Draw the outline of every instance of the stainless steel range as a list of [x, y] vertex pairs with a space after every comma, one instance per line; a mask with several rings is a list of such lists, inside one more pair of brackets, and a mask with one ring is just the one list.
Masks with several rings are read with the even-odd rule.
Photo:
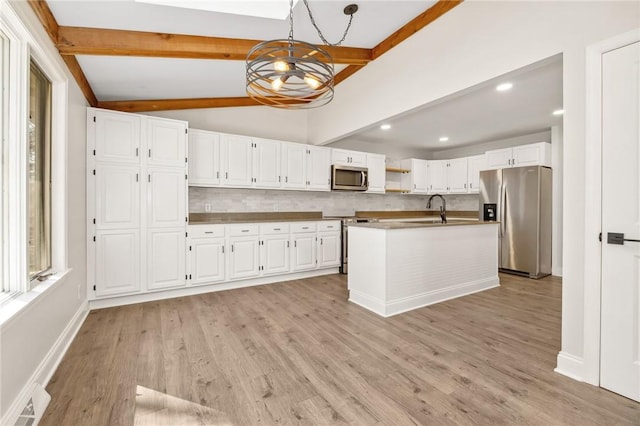
[[342, 238], [341, 263], [340, 272], [344, 274], [348, 274], [348, 227], [353, 224], [358, 223], [363, 223], [378, 222], [378, 218], [363, 218], [353, 216], [349, 217], [335, 217], [341, 220]]

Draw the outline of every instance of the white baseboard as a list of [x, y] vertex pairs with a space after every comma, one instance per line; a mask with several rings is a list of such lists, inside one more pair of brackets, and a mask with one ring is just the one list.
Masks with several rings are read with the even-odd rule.
[[563, 275], [563, 271], [562, 267], [560, 267], [552, 266], [552, 275], [555, 276], [562, 277]]
[[381, 316], [386, 317], [385, 312], [385, 305], [384, 301], [373, 297], [355, 290], [349, 290], [349, 301], [356, 304]]
[[[44, 389], [51, 378], [87, 316], [89, 312], [89, 307], [86, 300], [78, 309], [56, 341], [23, 388], [0, 420], [0, 424], [5, 425], [13, 425], [30, 398], [34, 390], [40, 388]], [[43, 413], [48, 400], [45, 405], [40, 407]]]
[[558, 373], [566, 376], [578, 381], [584, 382], [584, 362], [583, 358], [572, 355], [561, 351], [557, 357], [557, 367], [553, 370]]

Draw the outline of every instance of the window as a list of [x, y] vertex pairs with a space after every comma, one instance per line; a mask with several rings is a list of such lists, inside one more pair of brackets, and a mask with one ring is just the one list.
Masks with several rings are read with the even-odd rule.
[[29, 106], [27, 163], [28, 185], [27, 203], [28, 207], [27, 225], [28, 245], [28, 264], [29, 278], [33, 280], [46, 274], [51, 267], [51, 91], [51, 83], [32, 59], [30, 68], [29, 89]]
[[8, 252], [8, 234], [7, 232], [8, 220], [5, 207], [6, 206], [8, 189], [7, 185], [8, 179], [8, 171], [5, 165], [8, 160], [8, 148], [6, 142], [8, 139], [8, 116], [9, 94], [9, 38], [0, 30], [0, 93], [0, 126], [2, 132], [0, 136], [2, 141], [0, 155], [0, 188], [1, 192], [0, 201], [0, 237], [2, 241], [2, 245], [0, 245], [0, 255], [2, 270], [0, 278], [0, 296], [11, 291], [9, 284], [7, 263], [5, 262], [4, 254]]

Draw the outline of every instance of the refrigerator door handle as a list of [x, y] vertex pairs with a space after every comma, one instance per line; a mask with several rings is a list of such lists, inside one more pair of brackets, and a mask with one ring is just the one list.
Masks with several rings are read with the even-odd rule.
[[500, 210], [500, 237], [504, 237], [506, 230], [506, 217], [507, 219], [506, 206], [507, 197], [506, 190], [504, 184], [501, 185], [500, 202], [501, 203]]

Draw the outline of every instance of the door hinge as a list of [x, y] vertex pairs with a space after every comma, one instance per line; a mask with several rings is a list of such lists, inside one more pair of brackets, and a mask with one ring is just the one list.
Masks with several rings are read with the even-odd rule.
[[188, 275], [185, 275], [185, 280], [189, 279], [188, 278]]
[[602, 232], [600, 232], [599, 235], [598, 239], [601, 243], [602, 241]]
[[188, 176], [186, 173], [185, 175], [185, 180], [189, 179], [188, 178]]
[[93, 174], [95, 177], [96, 173], [96, 171], [94, 168], [93, 170]]
[[185, 163], [188, 163], [188, 160], [186, 156], [185, 159]]
[[185, 232], [185, 237], [188, 237], [188, 232]]
[[189, 246], [189, 251], [192, 251], [192, 246]]
[[93, 290], [96, 291], [96, 285], [93, 285]]
[[93, 152], [93, 156], [97, 155], [96, 154], [96, 150], [94, 148]]
[[189, 275], [189, 280], [193, 279], [192, 278], [192, 276], [190, 273]]
[[188, 222], [188, 217], [185, 217], [185, 222], [189, 223]]
[[96, 116], [93, 117], [93, 122], [96, 122]]
[[188, 134], [188, 129], [185, 129], [185, 134]]
[[95, 243], [96, 239], [96, 236], [93, 236], [93, 240]]
[[96, 224], [96, 220], [97, 219], [93, 218], [93, 224]]

